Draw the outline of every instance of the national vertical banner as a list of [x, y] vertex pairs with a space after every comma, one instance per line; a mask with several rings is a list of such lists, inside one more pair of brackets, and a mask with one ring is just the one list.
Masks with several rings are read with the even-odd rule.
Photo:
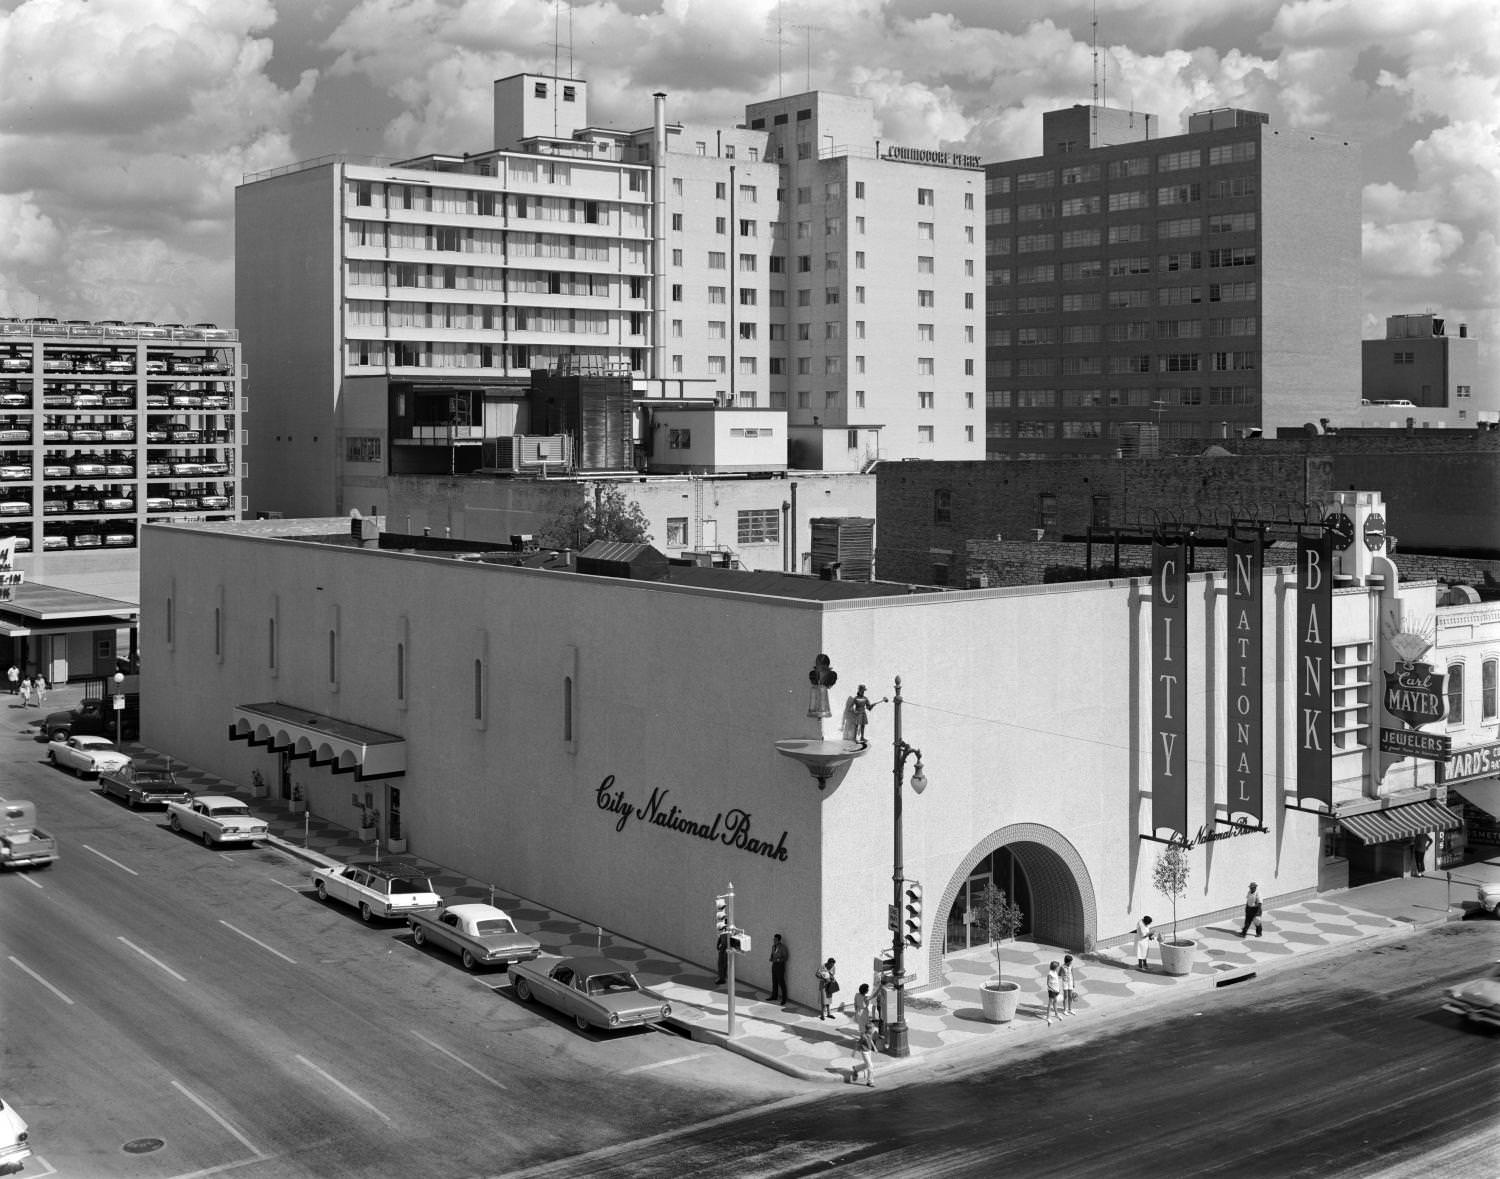
[[1258, 827], [1264, 824], [1263, 782], [1262, 593], [1263, 540], [1258, 530], [1246, 536], [1232, 530], [1227, 539], [1227, 569], [1229, 596], [1226, 669], [1227, 702], [1228, 808], [1231, 820], [1243, 820]]
[[1185, 542], [1152, 542], [1151, 678], [1151, 757], [1152, 825], [1156, 835], [1166, 830], [1186, 840], [1187, 830], [1187, 571]]
[[1332, 579], [1332, 535], [1324, 529], [1316, 538], [1301, 537], [1298, 542], [1297, 641], [1296, 672], [1297, 704], [1297, 794], [1299, 801], [1314, 801], [1332, 810], [1331, 637]]

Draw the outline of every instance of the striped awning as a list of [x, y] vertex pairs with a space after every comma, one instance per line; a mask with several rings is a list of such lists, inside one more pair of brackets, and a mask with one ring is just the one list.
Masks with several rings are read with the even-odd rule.
[[1429, 800], [1385, 809], [1340, 816], [1336, 819], [1340, 826], [1368, 845], [1409, 839], [1419, 834], [1442, 830], [1456, 829], [1462, 825], [1461, 820], [1445, 807]]

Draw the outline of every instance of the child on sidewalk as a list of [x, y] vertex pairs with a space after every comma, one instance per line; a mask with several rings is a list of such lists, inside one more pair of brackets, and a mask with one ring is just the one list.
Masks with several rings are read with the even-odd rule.
[[1054, 1013], [1061, 1019], [1061, 1012], [1058, 1005], [1062, 989], [1062, 979], [1060, 963], [1054, 960], [1050, 963], [1046, 979], [1047, 999], [1045, 1014], [1047, 1025], [1050, 1027]]

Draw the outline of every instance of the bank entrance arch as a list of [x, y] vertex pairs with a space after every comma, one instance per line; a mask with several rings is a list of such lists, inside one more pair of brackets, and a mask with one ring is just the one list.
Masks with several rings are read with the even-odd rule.
[[979, 877], [996, 870], [1002, 874], [997, 884], [1010, 894], [1026, 896], [1027, 933], [1035, 940], [1081, 952], [1093, 944], [1097, 931], [1097, 906], [1091, 880], [1080, 853], [1059, 832], [1040, 824], [1022, 823], [999, 828], [976, 843], [947, 881], [931, 915], [928, 978], [940, 978], [943, 954], [967, 948], [966, 944], [948, 946], [948, 934], [956, 928], [949, 917], [958, 918], [981, 882]]

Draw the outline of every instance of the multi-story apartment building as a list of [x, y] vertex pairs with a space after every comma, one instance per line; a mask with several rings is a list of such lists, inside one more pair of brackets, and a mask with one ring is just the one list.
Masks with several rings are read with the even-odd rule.
[[241, 513], [241, 370], [237, 332], [206, 323], [193, 326], [29, 319], [0, 321], [0, 540], [14, 540], [14, 551], [36, 556], [30, 567], [54, 581], [98, 563], [101, 550], [129, 551], [132, 571], [142, 523], [172, 519], [238, 519]]
[[627, 374], [636, 401], [686, 400], [783, 412], [787, 467], [855, 471], [875, 458], [982, 456], [978, 328], [978, 162], [901, 149], [881, 153], [870, 103], [814, 93], [755, 105], [739, 127], [667, 124], [665, 95], [655, 95], [652, 125], [632, 133], [591, 127], [584, 80], [521, 73], [494, 83], [495, 148], [458, 156], [430, 155], [393, 164], [337, 156], [249, 177], [237, 190], [236, 317], [266, 411], [251, 423], [257, 459], [250, 504], [256, 510], [303, 515], [386, 507], [385, 480], [391, 475], [473, 470], [482, 440], [527, 432], [524, 396], [534, 369]]
[[1352, 422], [1358, 368], [1360, 223], [1359, 150], [1338, 137], [1279, 131], [1258, 111], [1223, 109], [1190, 115], [1187, 133], [1160, 138], [1154, 115], [1081, 105], [1043, 115], [1043, 155], [986, 166], [986, 453], [992, 459], [1146, 453], [1177, 440], [1206, 440], [1327, 419]]
[[1485, 384], [1481, 376], [1477, 340], [1469, 336], [1467, 324], [1459, 324], [1457, 337], [1447, 335], [1445, 319], [1430, 313], [1389, 315], [1384, 339], [1362, 341], [1362, 403], [1358, 418], [1360, 425], [1398, 427], [1417, 426], [1472, 428], [1478, 424], [1500, 420], [1500, 387]]

